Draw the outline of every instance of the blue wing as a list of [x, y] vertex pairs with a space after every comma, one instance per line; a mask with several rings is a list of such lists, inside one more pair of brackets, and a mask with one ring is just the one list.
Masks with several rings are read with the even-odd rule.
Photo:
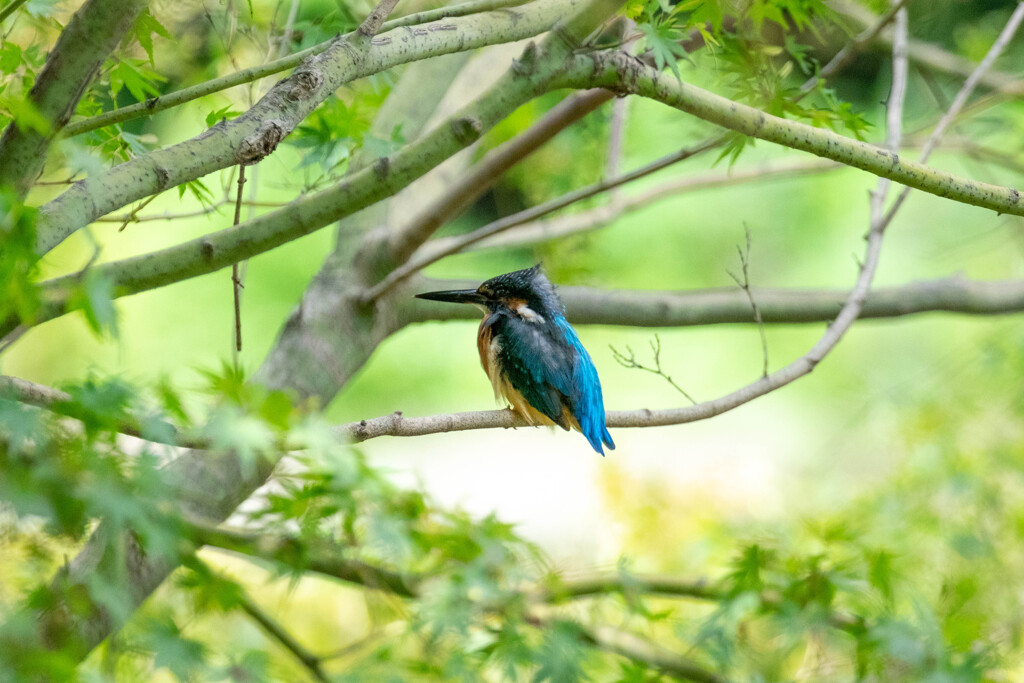
[[[495, 321], [494, 333], [498, 335], [500, 343], [499, 359], [502, 371], [516, 390], [536, 409], [566, 430], [574, 421], [594, 449], [603, 455], [602, 442], [614, 450], [614, 443], [606, 428], [603, 401], [599, 378], [591, 360], [575, 332], [563, 316], [557, 315], [552, 325], [537, 325], [510, 315]], [[573, 418], [569, 421], [566, 412]]]
[[573, 389], [571, 409], [580, 426], [581, 431], [595, 450], [603, 455], [602, 442], [610, 449], [614, 450], [615, 444], [606, 427], [602, 390], [597, 372], [589, 356], [572, 327], [563, 316], [557, 316], [555, 323], [564, 335], [567, 342], [575, 351], [575, 360], [573, 368]]

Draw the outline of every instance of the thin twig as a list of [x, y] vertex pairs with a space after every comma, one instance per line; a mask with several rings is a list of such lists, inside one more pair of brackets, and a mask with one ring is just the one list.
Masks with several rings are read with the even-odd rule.
[[[617, 203], [610, 202], [576, 213], [549, 219], [530, 220], [502, 233], [483, 238], [466, 246], [470, 250], [523, 245], [553, 240], [598, 229], [610, 224], [622, 216], [664, 199], [675, 198], [687, 193], [709, 189], [732, 186], [749, 182], [760, 182], [808, 173], [825, 172], [845, 168], [842, 164], [820, 159], [802, 159], [783, 163], [767, 163], [751, 167], [709, 172], [673, 178], [636, 194], [621, 197]], [[433, 254], [450, 248], [469, 235], [438, 238], [427, 243], [420, 250], [421, 255]]]
[[144, 208], [156, 198], [159, 194], [155, 194], [143, 200], [125, 216], [118, 229], [118, 232], [122, 232], [130, 222], [138, 221], [138, 212]]
[[279, 56], [285, 54], [290, 46], [299, 7], [299, 0], [292, 0], [277, 51], [275, 56]]
[[298, 660], [309, 672], [314, 679], [326, 683], [330, 680], [323, 670], [321, 660], [307, 649], [284, 628], [281, 624], [258, 605], [241, 585], [236, 582], [221, 575], [197, 557], [193, 557], [193, 561], [204, 567], [207, 572], [223, 581], [231, 581], [237, 585], [238, 589], [234, 595], [238, 607], [257, 623], [267, 634], [276, 640]]
[[4, 21], [8, 17], [12, 14], [22, 5], [27, 1], [25, 0], [14, 0], [2, 9], [0, 9], [0, 22]]
[[632, 660], [641, 662], [665, 674], [677, 679], [697, 683], [728, 683], [728, 679], [706, 669], [698, 663], [674, 652], [654, 644], [632, 633], [605, 625], [590, 627], [577, 624], [585, 640], [596, 648], [619, 655]]
[[[454, 183], [444, 195], [417, 213], [415, 217], [391, 235], [388, 244], [395, 263], [404, 264], [416, 250], [444, 224], [464, 211], [503, 175], [506, 171], [546, 143], [558, 133], [593, 111], [615, 96], [609, 91], [596, 88], [576, 93], [565, 98], [521, 134], [490, 151], [465, 174]], [[392, 285], [383, 282], [372, 288], [363, 297], [364, 303], [370, 303]], [[390, 284], [397, 281], [387, 277]]]
[[696, 406], [697, 402], [668, 375], [663, 369], [661, 361], [661, 344], [659, 334], [654, 334], [654, 341], [649, 342], [652, 351], [654, 366], [647, 366], [640, 362], [633, 351], [629, 346], [625, 347], [629, 355], [623, 354], [613, 346], [609, 346], [614, 358], [619, 364], [628, 369], [639, 369], [660, 376], [689, 401]]
[[381, 0], [359, 26], [358, 31], [364, 37], [369, 38], [377, 34], [380, 30], [384, 22], [394, 9], [399, 0]]
[[[317, 55], [327, 50], [337, 40], [333, 38], [309, 48], [258, 66], [248, 68], [151, 99], [70, 123], [62, 130], [62, 135], [68, 137], [143, 116], [148, 116], [180, 105], [204, 96], [257, 80], [299, 66], [306, 58]], [[381, 31], [420, 24], [523, 4], [523, 0], [472, 0], [465, 3], [411, 14], [385, 22]], [[355, 36], [353, 32], [342, 37], [349, 38]]]
[[[893, 47], [893, 84], [890, 95], [886, 103], [886, 114], [887, 126], [886, 147], [892, 152], [898, 152], [902, 137], [902, 117], [908, 73], [907, 46], [908, 20], [906, 8], [900, 8], [895, 17]], [[879, 178], [876, 190], [870, 194], [870, 231], [883, 231], [888, 227], [895, 212], [887, 218], [883, 215], [884, 204], [891, 186], [891, 179]]]
[[767, 377], [769, 365], [769, 356], [767, 338], [763, 318], [759, 307], [756, 301], [750, 285], [749, 272], [750, 257], [752, 242], [751, 232], [748, 225], [744, 224], [745, 236], [745, 249], [737, 245], [737, 250], [741, 265], [741, 272], [742, 278], [730, 271], [729, 274], [736, 283], [744, 292], [748, 298], [759, 333], [761, 342], [763, 362], [762, 371], [762, 377]]
[[[239, 266], [237, 262], [232, 265], [233, 300], [234, 306], [234, 334], [235, 338], [234, 353], [236, 367], [238, 359], [237, 355], [242, 349], [241, 310], [240, 296], [243, 285], [239, 277]], [[239, 176], [237, 182], [237, 191], [233, 225], [237, 226], [240, 222], [243, 199], [243, 187], [245, 183], [245, 164], [240, 164], [239, 169]]]
[[[952, 104], [924, 144], [920, 159], [921, 163], [925, 163], [939, 143], [946, 129], [959, 113], [979, 83], [1011, 40], [1024, 19], [1024, 2], [1018, 2], [1017, 7], [984, 58], [969, 76], [955, 97]], [[883, 218], [888, 225], [913, 188], [905, 187]]]
[[4, 353], [30, 329], [30, 327], [24, 324], [20, 324], [7, 334], [0, 339], [0, 356]]
[[[130, 213], [98, 218], [94, 222], [117, 223], [127, 222], [138, 223], [158, 221], [171, 221], [190, 218], [200, 217], [214, 213], [226, 205], [233, 205], [236, 200], [232, 198], [226, 198], [207, 205], [201, 209], [185, 212], [166, 212], [141, 216], [134, 216]], [[281, 202], [264, 202], [247, 200], [242, 203], [247, 207], [270, 208], [280, 208], [286, 204]]]
[[400, 283], [424, 268], [477, 242], [509, 229], [531, 221], [585, 199], [630, 182], [678, 162], [719, 146], [724, 142], [724, 136], [718, 136], [666, 156], [632, 172], [576, 190], [539, 205], [497, 220], [474, 231], [445, 242], [443, 248], [439, 249], [426, 245], [414, 254], [406, 263], [392, 271], [389, 275], [367, 291], [364, 297], [365, 302], [373, 301], [391, 290]]
[[801, 87], [799, 93], [793, 100], [798, 101], [814, 89], [820, 80], [827, 78], [847, 65], [859, 49], [876, 39], [880, 32], [893, 22], [898, 11], [905, 5], [907, 0], [897, 0], [890, 8], [888, 12], [877, 20], [874, 24], [865, 29], [839, 51], [821, 70], [818, 74], [808, 79]]
[[[605, 180], [618, 177], [622, 157], [624, 132], [627, 113], [627, 98], [620, 97], [615, 99], [612, 106], [612, 115], [609, 128], [609, 137], [605, 171]], [[618, 192], [612, 192], [611, 198], [613, 202], [618, 198]]]

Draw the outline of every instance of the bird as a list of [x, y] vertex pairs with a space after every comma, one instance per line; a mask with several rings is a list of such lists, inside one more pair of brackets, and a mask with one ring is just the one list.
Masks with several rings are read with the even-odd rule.
[[475, 305], [485, 313], [478, 330], [477, 344], [481, 364], [493, 387], [497, 401], [505, 400], [514, 412], [531, 425], [557, 425], [568, 431], [571, 427], [582, 433], [596, 452], [605, 456], [603, 446], [614, 450], [615, 444], [607, 429], [601, 385], [595, 366], [572, 326], [565, 317], [564, 308], [552, 284], [537, 263], [534, 267], [494, 276], [475, 289], [447, 290], [415, 294], [419, 299]]

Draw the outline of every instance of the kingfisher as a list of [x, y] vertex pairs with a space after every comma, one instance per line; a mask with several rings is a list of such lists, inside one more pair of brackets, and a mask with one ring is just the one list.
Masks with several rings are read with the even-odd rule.
[[446, 302], [473, 304], [483, 310], [484, 317], [479, 327], [477, 343], [481, 364], [493, 387], [496, 400], [505, 399], [513, 411], [531, 425], [557, 425], [568, 431], [571, 427], [582, 433], [597, 453], [604, 455], [603, 445], [613, 450], [615, 446], [606, 426], [602, 392], [598, 375], [589, 355], [564, 315], [564, 308], [553, 286], [538, 265], [531, 268], [499, 275], [484, 282], [476, 289], [438, 291], [416, 294], [417, 298]]

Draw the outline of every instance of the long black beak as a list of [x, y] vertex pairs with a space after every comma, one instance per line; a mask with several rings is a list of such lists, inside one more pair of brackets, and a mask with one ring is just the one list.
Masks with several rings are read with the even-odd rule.
[[445, 302], [485, 305], [487, 299], [476, 290], [471, 289], [463, 290], [448, 290], [431, 292], [416, 294], [414, 297], [429, 300]]

